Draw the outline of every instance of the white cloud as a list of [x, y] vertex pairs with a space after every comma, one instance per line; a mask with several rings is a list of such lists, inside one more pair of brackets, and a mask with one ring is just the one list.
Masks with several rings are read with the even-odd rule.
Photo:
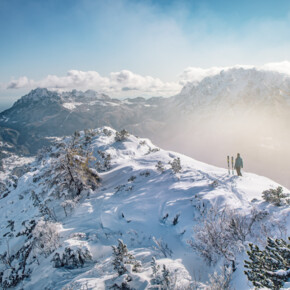
[[213, 76], [218, 74], [222, 71], [225, 71], [234, 68], [246, 68], [244, 69], [254, 68], [254, 66], [244, 65], [234, 65], [236, 66], [220, 67], [213, 67], [207, 68], [193, 67], [189, 67], [184, 70], [179, 76], [180, 81], [178, 82], [182, 85], [184, 85], [188, 82], [199, 82], [205, 78], [206, 77]]
[[110, 73], [109, 77], [102, 77], [97, 71], [87, 71], [87, 72], [75, 70], [69, 70], [66, 76], [49, 75], [40, 81], [30, 80], [26, 77], [22, 77], [16, 80], [13, 80], [8, 83], [6, 87], [8, 89], [18, 89], [25, 88], [32, 89], [38, 87], [63, 90], [70, 89], [84, 89], [82, 90], [93, 89], [100, 92], [111, 93], [112, 95], [121, 94], [121, 92], [134, 91], [140, 94], [163, 95], [165, 96], [177, 93], [181, 88], [180, 84], [173, 82], [164, 82], [157, 78], [154, 78], [150, 76], [145, 76], [139, 75], [127, 70], [123, 70], [119, 72], [114, 72]]
[[254, 68], [258, 70], [265, 71], [263, 70], [279, 72], [280, 73], [290, 75], [290, 62], [288, 61], [282, 61], [284, 62], [268, 63], [260, 66], [244, 65], [239, 65], [224, 67], [212, 67], [208, 68], [190, 67], [186, 68], [179, 76], [180, 81], [178, 82], [182, 85], [184, 85], [188, 82], [199, 82], [206, 77], [216, 75], [220, 73], [221, 71], [225, 71], [234, 68], [240, 68], [249, 69]]
[[254, 68], [258, 70], [269, 70], [290, 75], [290, 62], [284, 61], [285, 62], [274, 63], [270, 63], [259, 66], [240, 65], [224, 67], [212, 67], [208, 68], [192, 67], [188, 67], [179, 75], [177, 80], [172, 82], [165, 82], [157, 78], [150, 76], [143, 76], [132, 72], [128, 70], [123, 70], [119, 72], [111, 72], [108, 77], [101, 76], [97, 71], [87, 71], [71, 70], [64, 76], [49, 75], [41, 80], [37, 81], [23, 77], [11, 81], [6, 85], [6, 89], [33, 89], [37, 87], [40, 87], [59, 90], [70, 90], [75, 89], [84, 90], [91, 89], [109, 94], [111, 96], [130, 96], [135, 95], [154, 96], [158, 95], [163, 96], [171, 96], [178, 93], [187, 82], [199, 82], [206, 77], [218, 74], [222, 71], [231, 69], [232, 68], [246, 68], [244, 69]]
[[265, 70], [275, 71], [281, 73], [287, 74], [290, 75], [290, 62], [288, 61], [285, 61], [281, 62], [275, 62], [266, 64], [260, 67], [260, 69]]
[[23, 76], [25, 77], [20, 77], [20, 78], [16, 80], [12, 80], [7, 86], [7, 89], [17, 89], [29, 87], [33, 86], [33, 81], [30, 81], [27, 77]]

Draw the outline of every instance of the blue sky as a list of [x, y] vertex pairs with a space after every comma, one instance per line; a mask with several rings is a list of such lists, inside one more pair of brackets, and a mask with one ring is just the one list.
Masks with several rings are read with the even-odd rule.
[[[65, 77], [72, 70], [86, 72], [90, 71], [97, 72], [102, 79], [102, 90], [106, 84], [110, 86], [117, 80], [110, 73], [126, 70], [127, 74], [122, 73], [117, 77], [119, 82], [121, 76], [131, 77], [142, 85], [142, 89], [131, 94], [142, 94], [142, 90], [146, 91], [146, 81], [151, 87], [148, 93], [158, 95], [159, 91], [155, 91], [151, 88], [158, 86], [158, 81], [162, 81], [162, 86], [168, 90], [172, 82], [179, 82], [178, 77], [189, 67], [209, 68], [215, 66], [227, 67], [238, 64], [261, 65], [271, 62], [290, 60], [290, 1], [286, 0], [272, 1], [268, 0], [234, 1], [217, 0], [197, 1], [102, 0], [0, 0], [0, 102], [13, 100], [37, 85], [46, 85], [48, 75], [66, 79], [57, 82], [58, 87], [71, 88], [75, 85]], [[144, 80], [144, 76], [151, 76], [154, 80]], [[82, 82], [81, 88], [86, 88], [86, 82]], [[173, 86], [171, 91], [178, 90], [178, 86]], [[51, 77], [48, 84], [53, 87]], [[14, 85], [9, 85], [10, 81], [15, 81]], [[122, 86], [118, 86], [118, 90], [123, 91]], [[61, 84], [69, 82], [68, 86]]]

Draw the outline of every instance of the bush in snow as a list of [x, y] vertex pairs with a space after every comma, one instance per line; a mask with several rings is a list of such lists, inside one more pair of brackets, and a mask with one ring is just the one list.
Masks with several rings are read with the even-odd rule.
[[[56, 225], [50, 222], [41, 220], [37, 223], [33, 220], [21, 223], [24, 227], [24, 229], [17, 233], [16, 237], [22, 236], [26, 239], [21, 247], [14, 253], [10, 253], [10, 248], [7, 240], [7, 250], [2, 254], [0, 254], [0, 260], [5, 267], [1, 267], [0, 276], [0, 285], [1, 289], [5, 289], [16, 286], [24, 279], [29, 277], [31, 270], [27, 267], [35, 261], [38, 261], [37, 254], [42, 254], [46, 257], [56, 249], [59, 245], [59, 240]], [[10, 221], [9, 226], [14, 229], [14, 223]]]
[[160, 161], [159, 160], [155, 166], [158, 171], [162, 173], [166, 170], [165, 169], [163, 163]]
[[68, 214], [69, 213], [73, 211], [73, 210], [76, 206], [76, 202], [73, 200], [65, 200], [65, 201], [61, 203], [62, 208], [63, 207], [65, 214], [66, 217]]
[[236, 252], [241, 251], [244, 247], [244, 242], [246, 241], [246, 237], [251, 234], [253, 225], [265, 217], [265, 213], [253, 210], [250, 217], [242, 216], [226, 208], [219, 212], [217, 207], [213, 207], [205, 214], [201, 223], [194, 227], [194, 240], [189, 242], [192, 248], [198, 252], [210, 264], [215, 264], [220, 257], [224, 257], [227, 261], [231, 262], [234, 270], [235, 270], [235, 258]]
[[214, 180], [210, 185], [213, 189], [214, 188], [218, 187], [218, 184], [219, 186], [218, 180]]
[[113, 261], [112, 263], [114, 267], [114, 270], [116, 270], [118, 274], [118, 278], [115, 279], [115, 283], [109, 288], [112, 289], [119, 289], [126, 290], [135, 289], [130, 287], [129, 283], [133, 280], [132, 276], [132, 272], [139, 272], [141, 268], [141, 263], [135, 259], [135, 257], [128, 250], [126, 244], [124, 244], [122, 240], [118, 239], [118, 246], [112, 246], [113, 252]]
[[[161, 265], [157, 264], [155, 257], [152, 257], [151, 265], [152, 273], [152, 278], [150, 282], [151, 286], [157, 286], [156, 289], [173, 289], [175, 288], [172, 282], [172, 275], [164, 263], [161, 268]], [[149, 288], [151, 289], [155, 289], [155, 287], [153, 288]]]
[[86, 262], [88, 262], [92, 260], [92, 256], [89, 250], [86, 248], [83, 249], [78, 247], [75, 249], [71, 249], [70, 247], [66, 247], [63, 252], [62, 254], [58, 253], [58, 252], [54, 254], [53, 259], [51, 260], [53, 264], [53, 267], [57, 268], [64, 267], [70, 269], [78, 268], [83, 266]]
[[162, 253], [165, 258], [169, 256], [170, 257], [171, 257], [173, 252], [171, 251], [173, 250], [169, 249], [168, 244], [164, 242], [161, 238], [159, 240], [154, 237], [153, 236], [153, 241], [155, 244], [155, 246], [153, 248], [158, 251]]
[[129, 283], [132, 281], [132, 277], [130, 275], [126, 274], [125, 274], [121, 276], [119, 276], [116, 280], [115, 278], [115, 283], [113, 285], [109, 287], [109, 289], [118, 290], [135, 290], [135, 288], [130, 287]]
[[174, 218], [172, 223], [174, 226], [177, 225], [179, 218], [180, 214], [177, 214]]
[[34, 260], [31, 254], [35, 246], [35, 239], [33, 236], [33, 231], [36, 226], [35, 220], [31, 220], [29, 221], [25, 221], [21, 224], [25, 227], [23, 230], [17, 233], [16, 237], [23, 236], [25, 240], [24, 244], [13, 253], [10, 252], [9, 242], [7, 240], [6, 251], [0, 254], [0, 260], [2, 264], [0, 269], [0, 285], [1, 289], [6, 289], [18, 285], [23, 279], [28, 278], [32, 271], [28, 267]]
[[134, 182], [134, 181], [137, 177], [133, 175], [134, 176], [131, 176], [128, 180], [128, 182]]
[[105, 154], [107, 153], [100, 150], [97, 151], [100, 157], [101, 157], [100, 161], [97, 161], [96, 166], [98, 171], [103, 171], [110, 170], [111, 168], [111, 159], [112, 159], [110, 154]]
[[7, 242], [7, 251], [0, 255], [0, 260], [3, 266], [0, 272], [0, 285], [1, 289], [5, 289], [17, 286], [22, 280], [29, 277], [31, 273], [30, 268], [26, 267], [30, 264], [29, 260], [33, 245], [30, 241], [27, 241], [14, 255], [10, 255], [9, 245]]
[[150, 176], [150, 171], [146, 170], [147, 171], [140, 172], [140, 174], [138, 175], [146, 177]]
[[125, 140], [129, 137], [129, 133], [124, 129], [119, 132], [117, 131], [115, 136], [115, 140], [116, 142], [120, 142]]
[[113, 133], [113, 131], [105, 128], [103, 130], [103, 134], [108, 137], [110, 137]]
[[2, 193], [7, 190], [7, 188], [5, 184], [1, 182], [0, 183], [0, 192]]
[[160, 149], [156, 147], [154, 148], [149, 147], [148, 152], [145, 154], [148, 155], [151, 153], [154, 153], [160, 151]]
[[120, 276], [128, 272], [127, 265], [132, 265], [132, 270], [133, 272], [137, 272], [139, 271], [141, 267], [141, 263], [135, 259], [135, 257], [128, 250], [127, 245], [123, 243], [123, 242], [120, 238], [118, 241], [118, 246], [112, 246], [113, 252], [113, 261], [112, 263], [119, 276]]
[[177, 158], [176, 158], [171, 162], [168, 163], [171, 165], [171, 168], [175, 174], [180, 172], [182, 168], [181, 166], [180, 159], [178, 156]]
[[70, 145], [60, 151], [59, 150], [60, 156], [52, 161], [52, 167], [50, 173], [52, 176], [50, 186], [54, 187], [53, 194], [59, 198], [63, 198], [66, 200], [71, 200], [81, 196], [81, 193], [90, 190], [88, 189], [95, 190], [99, 183], [100, 179], [96, 171], [89, 167], [89, 163], [94, 159], [91, 154], [82, 150], [79, 143], [77, 143], [76, 136], [75, 134]]
[[206, 285], [204, 289], [205, 290], [221, 290], [219, 289], [228, 290], [233, 289], [231, 288], [232, 274], [232, 270], [230, 267], [222, 266], [219, 274], [216, 270], [212, 275], [209, 275], [209, 281]]
[[[249, 281], [251, 281], [255, 287], [260, 288], [280, 289], [286, 281], [290, 281], [290, 243], [282, 239], [277, 239], [267, 238], [267, 245], [264, 250], [260, 250], [257, 245], [249, 244], [250, 249], [247, 253], [249, 257], [250, 261], [245, 261], [245, 266], [248, 270], [244, 272], [247, 276]], [[287, 239], [290, 241], [290, 238]]]
[[92, 139], [95, 135], [96, 137], [96, 132], [94, 130], [88, 129], [84, 129], [84, 143], [83, 141], [84, 146], [86, 146], [87, 147], [92, 141]]
[[287, 199], [288, 196], [289, 198], [289, 194], [284, 194], [283, 192], [283, 188], [280, 186], [279, 186], [275, 189], [270, 189], [263, 191], [262, 196], [265, 201], [273, 204], [276, 206], [281, 206], [287, 204], [287, 203], [290, 204], [290, 199]]
[[57, 228], [57, 224], [47, 221], [40, 220], [36, 225], [33, 230], [32, 233], [34, 239], [33, 244], [34, 242], [34, 246], [35, 250], [46, 257], [50, 255], [53, 251], [59, 247], [59, 236]]

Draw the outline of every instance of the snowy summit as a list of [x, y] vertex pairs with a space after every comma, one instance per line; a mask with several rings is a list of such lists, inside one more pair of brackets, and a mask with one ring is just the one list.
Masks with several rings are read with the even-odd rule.
[[[257, 244], [262, 248], [267, 244], [266, 236], [285, 239], [290, 226], [289, 190], [280, 186], [283, 193], [277, 204], [265, 198], [267, 191], [279, 188], [279, 184], [267, 178], [243, 171], [243, 178], [229, 174], [228, 170], [199, 162], [181, 154], [162, 150], [153, 145], [150, 140], [136, 137], [123, 130], [118, 132], [108, 127], [76, 133], [71, 137], [61, 138], [48, 149], [44, 149], [26, 169], [17, 175], [10, 173], [1, 185], [0, 214], [1, 221], [0, 236], [0, 288], [27, 289], [216, 289], [226, 289], [230, 285], [236, 289], [248, 289], [253, 288], [244, 273], [245, 269], [244, 260], [250, 260], [246, 253], [250, 243]], [[282, 269], [277, 274], [282, 279], [288, 273]]]

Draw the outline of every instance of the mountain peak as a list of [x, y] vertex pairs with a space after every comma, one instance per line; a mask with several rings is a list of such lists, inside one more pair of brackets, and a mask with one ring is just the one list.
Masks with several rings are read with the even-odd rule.
[[56, 100], [60, 100], [60, 98], [59, 94], [55, 91], [51, 91], [46, 88], [36, 88], [31, 91], [26, 95], [25, 95], [15, 102], [13, 106], [15, 106], [26, 103], [33, 103], [41, 101], [51, 102]]
[[218, 74], [211, 76], [205, 78], [199, 82], [190, 82], [185, 85], [180, 93], [177, 97], [188, 100], [188, 98], [196, 104], [208, 104], [215, 100], [227, 98], [228, 100], [233, 101], [245, 99], [250, 99], [254, 102], [264, 100], [271, 100], [278, 95], [282, 95], [285, 99], [289, 98], [290, 86], [290, 79], [289, 75], [273, 71], [261, 70], [254, 68], [244, 68], [241, 67], [237, 68], [232, 68], [227, 70], [223, 70]]

